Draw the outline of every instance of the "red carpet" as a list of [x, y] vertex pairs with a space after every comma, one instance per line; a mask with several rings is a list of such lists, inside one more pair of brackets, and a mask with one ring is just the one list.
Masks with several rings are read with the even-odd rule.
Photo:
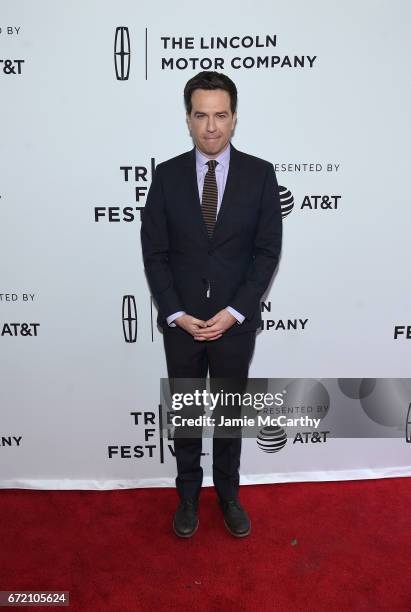
[[0, 490], [1, 508], [0, 541], [0, 590], [69, 590], [71, 599], [70, 610], [123, 611], [175, 610], [200, 612], [259, 611], [365, 611], [384, 610], [391, 611], [411, 611], [411, 480], [407, 478], [377, 480], [249, 486], [240, 487], [240, 499], [252, 518], [252, 534], [247, 538], [235, 539], [225, 529], [213, 489], [202, 489], [199, 529], [191, 540], [178, 539], [171, 530], [171, 520], [178, 500], [174, 489], [140, 489], [102, 492], [9, 490]]

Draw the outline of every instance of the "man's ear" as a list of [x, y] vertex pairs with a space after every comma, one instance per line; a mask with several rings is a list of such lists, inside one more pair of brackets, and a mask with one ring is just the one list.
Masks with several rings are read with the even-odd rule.
[[190, 116], [186, 111], [186, 120], [190, 133], [191, 131], [191, 121]]
[[233, 115], [233, 127], [232, 129], [234, 130], [236, 126], [237, 120], [237, 112], [234, 112]]

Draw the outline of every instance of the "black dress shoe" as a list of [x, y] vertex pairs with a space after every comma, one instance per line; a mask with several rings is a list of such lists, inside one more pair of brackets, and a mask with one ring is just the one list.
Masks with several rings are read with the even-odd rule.
[[236, 537], [243, 537], [248, 535], [251, 530], [251, 522], [246, 512], [237, 498], [232, 500], [220, 500], [220, 505], [224, 515], [224, 523], [230, 533]]
[[174, 516], [173, 523], [174, 532], [180, 537], [191, 537], [196, 531], [199, 524], [199, 520], [197, 515], [198, 503], [196, 500], [186, 499], [181, 501]]

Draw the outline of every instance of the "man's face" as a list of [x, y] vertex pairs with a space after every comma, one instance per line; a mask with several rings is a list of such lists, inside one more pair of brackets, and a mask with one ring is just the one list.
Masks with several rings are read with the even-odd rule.
[[237, 114], [231, 112], [230, 103], [230, 96], [227, 91], [220, 89], [212, 90], [196, 89], [192, 94], [191, 100], [192, 104], [191, 115], [187, 114], [187, 122], [194, 141], [199, 150], [203, 152], [207, 157], [215, 157], [225, 149], [230, 139], [236, 123]]

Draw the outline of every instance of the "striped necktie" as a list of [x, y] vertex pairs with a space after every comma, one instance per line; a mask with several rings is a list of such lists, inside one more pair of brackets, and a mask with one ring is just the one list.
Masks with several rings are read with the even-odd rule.
[[205, 176], [202, 197], [201, 207], [204, 220], [206, 225], [209, 238], [212, 237], [216, 221], [218, 196], [218, 192], [215, 173], [215, 168], [218, 163], [216, 160], [212, 159], [207, 162], [208, 170]]

